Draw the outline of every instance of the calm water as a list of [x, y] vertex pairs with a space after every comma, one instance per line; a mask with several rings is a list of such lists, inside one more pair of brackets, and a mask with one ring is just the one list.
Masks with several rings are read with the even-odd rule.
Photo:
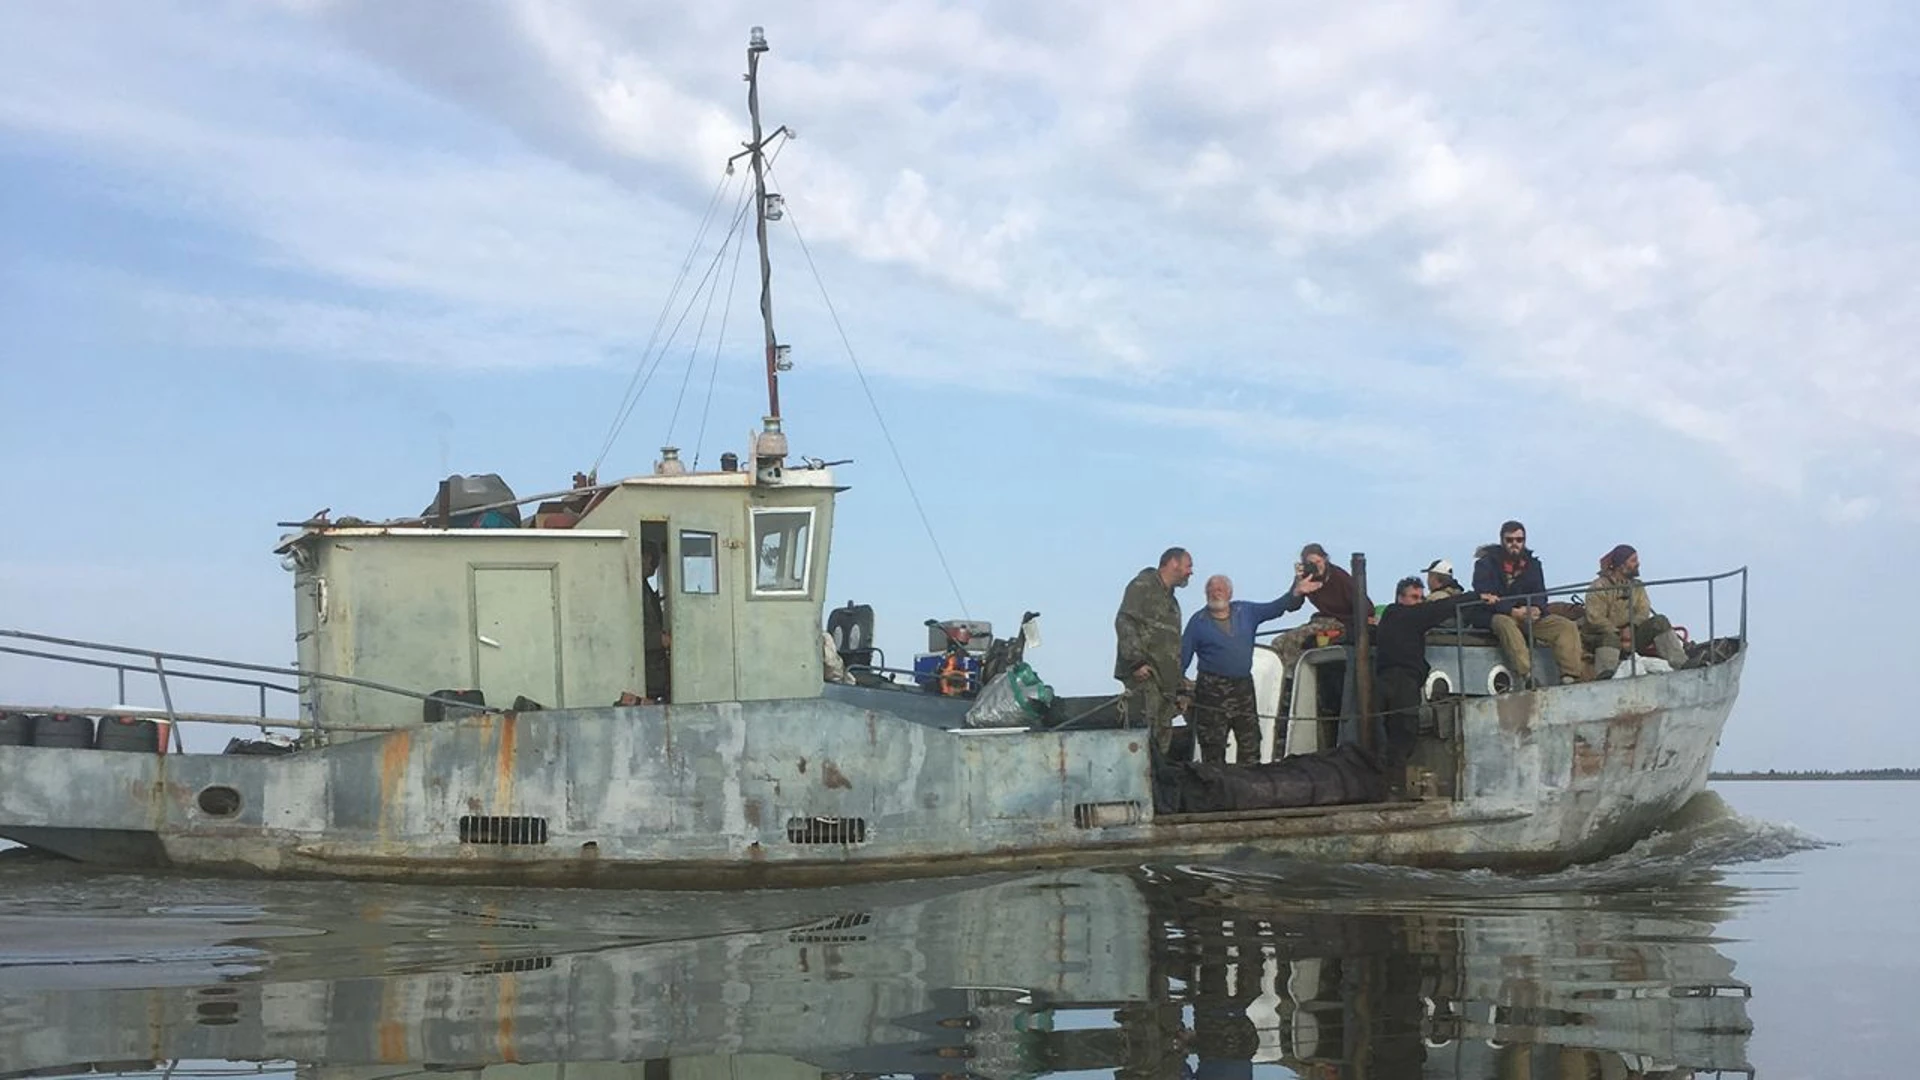
[[1920, 782], [1723, 784], [1662, 835], [1610, 863], [1539, 879], [1312, 867], [1266, 861], [947, 881], [786, 894], [702, 895], [273, 884], [107, 875], [47, 863], [0, 859], [0, 1077], [125, 1073], [179, 1078], [254, 1074], [372, 1080], [448, 1072], [562, 1080], [872, 1077], [1658, 1077], [1751, 1072], [1770, 1077], [1907, 1075], [1920, 947], [1913, 896], [1920, 883]]

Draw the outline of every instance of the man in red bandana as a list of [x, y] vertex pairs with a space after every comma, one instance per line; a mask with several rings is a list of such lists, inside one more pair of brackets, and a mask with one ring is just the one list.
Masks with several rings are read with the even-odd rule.
[[1586, 646], [1594, 651], [1596, 676], [1609, 678], [1619, 666], [1623, 651], [1636, 654], [1649, 649], [1676, 669], [1687, 666], [1687, 653], [1667, 617], [1652, 612], [1645, 587], [1640, 582], [1640, 561], [1635, 547], [1621, 543], [1600, 559], [1600, 574], [1588, 588], [1581, 630]]

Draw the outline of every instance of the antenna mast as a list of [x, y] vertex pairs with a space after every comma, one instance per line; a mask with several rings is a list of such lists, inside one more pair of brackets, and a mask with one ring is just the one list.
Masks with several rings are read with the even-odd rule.
[[[747, 146], [754, 178], [756, 227], [761, 281], [760, 306], [764, 326], [769, 419], [777, 423], [780, 417], [778, 374], [783, 365], [773, 323], [770, 279], [771, 267], [768, 248], [767, 225], [769, 218], [769, 197], [766, 190], [764, 148], [758, 98], [757, 70], [761, 54], [769, 50], [762, 27], [756, 26], [751, 29], [747, 58], [748, 106], [750, 111], [752, 140]], [[782, 134], [783, 128], [775, 130], [774, 135]], [[775, 220], [780, 212], [775, 209]]]

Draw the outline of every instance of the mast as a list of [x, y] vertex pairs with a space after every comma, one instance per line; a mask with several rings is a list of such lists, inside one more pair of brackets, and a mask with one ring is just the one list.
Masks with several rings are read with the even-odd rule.
[[770, 278], [771, 272], [767, 234], [768, 197], [766, 192], [762, 129], [758, 99], [757, 72], [760, 56], [769, 49], [761, 26], [751, 28], [747, 57], [748, 106], [750, 112], [752, 141], [748, 146], [755, 187], [755, 212], [761, 284], [760, 305], [764, 328], [769, 420], [777, 422], [780, 417], [778, 376], [778, 347], [773, 323]]

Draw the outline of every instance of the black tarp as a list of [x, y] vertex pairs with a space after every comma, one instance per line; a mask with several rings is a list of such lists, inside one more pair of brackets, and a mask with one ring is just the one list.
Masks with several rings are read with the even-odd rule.
[[1344, 745], [1330, 750], [1292, 756], [1266, 764], [1240, 765], [1175, 762], [1162, 763], [1155, 775], [1156, 813], [1198, 813], [1353, 804], [1385, 801], [1389, 795], [1386, 775], [1376, 759], [1355, 745]]

